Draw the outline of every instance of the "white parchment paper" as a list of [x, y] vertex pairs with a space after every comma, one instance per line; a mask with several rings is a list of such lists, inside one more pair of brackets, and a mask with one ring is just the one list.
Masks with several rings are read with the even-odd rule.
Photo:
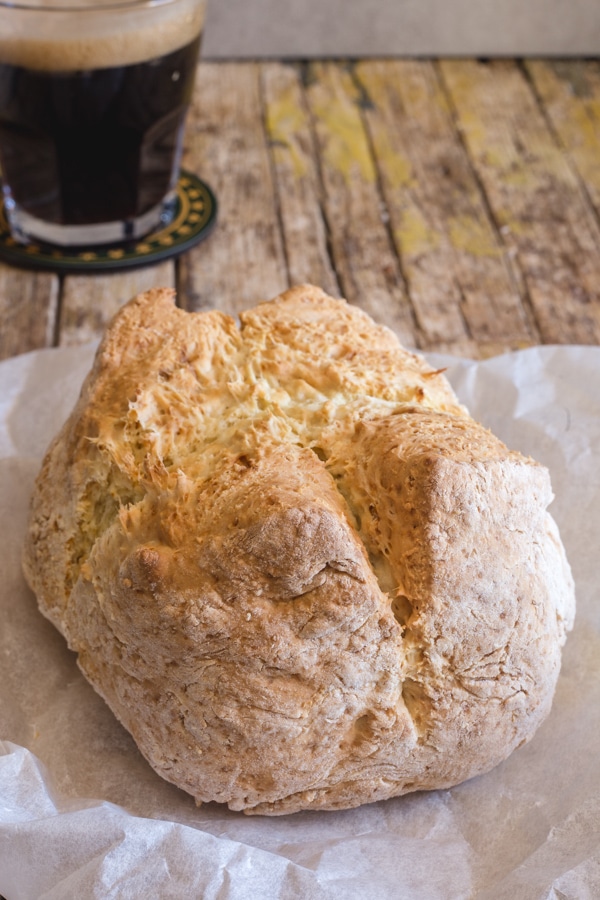
[[598, 900], [600, 896], [600, 599], [597, 580], [600, 539], [600, 348], [554, 347], [536, 348], [478, 363], [434, 357], [433, 364], [448, 363], [450, 379], [470, 411], [512, 447], [535, 457], [550, 468], [556, 497], [553, 507], [574, 573], [578, 602], [575, 628], [568, 640], [553, 710], [533, 740], [490, 773], [447, 791], [416, 794], [340, 813], [309, 812], [278, 818], [246, 817], [210, 803], [197, 810], [191, 798], [160, 779], [143, 760], [133, 742], [79, 672], [61, 636], [40, 614], [19, 570], [29, 493], [46, 445], [69, 412], [91, 360], [93, 347], [34, 352], [0, 364], [0, 892], [8, 900], [108, 898], [242, 898], [451, 900], [470, 897], [485, 900]]

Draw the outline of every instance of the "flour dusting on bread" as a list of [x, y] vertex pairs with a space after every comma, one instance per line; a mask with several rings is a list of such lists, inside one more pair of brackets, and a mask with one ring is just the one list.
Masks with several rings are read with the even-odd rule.
[[574, 615], [573, 583], [558, 532], [546, 508], [553, 497], [547, 469], [503, 445], [459, 404], [446, 379], [363, 312], [310, 286], [301, 286], [243, 313], [240, 326], [220, 312], [187, 313], [174, 306], [174, 292], [161, 288], [133, 298], [109, 327], [75, 409], [47, 453], [34, 493], [23, 567], [43, 612], [64, 634], [83, 672], [134, 738], [155, 771], [204, 802], [215, 800], [247, 813], [280, 814], [311, 808], [345, 808], [421, 789], [445, 788], [492, 768], [532, 735], [549, 711], [560, 666], [560, 652]]

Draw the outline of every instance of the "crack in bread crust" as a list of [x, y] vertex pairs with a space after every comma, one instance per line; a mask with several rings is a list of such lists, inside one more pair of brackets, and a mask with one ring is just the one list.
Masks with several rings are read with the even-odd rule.
[[546, 469], [512, 451], [468, 416], [445, 379], [359, 310], [304, 285], [242, 314], [240, 327], [219, 312], [188, 314], [173, 306], [173, 292], [163, 289], [138, 296], [121, 311], [108, 329], [74, 412], [46, 455], [34, 494], [23, 568], [41, 606], [78, 654], [79, 665], [159, 773], [203, 801], [216, 800], [249, 812], [280, 814], [306, 808], [343, 808], [424, 788], [447, 787], [493, 766], [533, 734], [549, 708], [574, 607], [572, 580], [555, 526], [545, 509], [552, 496]]

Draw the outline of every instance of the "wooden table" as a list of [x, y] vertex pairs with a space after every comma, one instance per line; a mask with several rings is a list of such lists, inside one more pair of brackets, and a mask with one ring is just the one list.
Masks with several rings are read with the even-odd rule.
[[600, 343], [600, 61], [379, 61], [298, 63], [201, 63], [183, 163], [214, 187], [220, 206], [219, 223], [210, 238], [174, 262], [114, 275], [64, 277], [0, 266], [0, 358], [45, 346], [77, 344], [97, 337], [114, 311], [135, 293], [156, 285], [176, 285], [180, 305], [191, 310], [218, 308], [233, 314], [298, 282], [312, 282], [365, 308], [374, 318], [393, 327], [407, 345], [479, 358], [538, 343]]

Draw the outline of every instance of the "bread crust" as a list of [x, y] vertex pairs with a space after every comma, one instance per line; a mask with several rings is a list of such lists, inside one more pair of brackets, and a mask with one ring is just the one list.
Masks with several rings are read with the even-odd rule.
[[65, 636], [83, 672], [129, 731], [156, 772], [202, 801], [217, 801], [249, 813], [282, 814], [310, 808], [343, 809], [421, 789], [445, 788], [490, 769], [531, 737], [549, 710], [560, 665], [560, 650], [575, 615], [573, 583], [558, 532], [546, 508], [552, 497], [547, 469], [507, 448], [466, 413], [445, 379], [359, 310], [310, 286], [300, 286], [241, 315], [241, 326], [218, 312], [188, 314], [175, 307], [173, 291], [161, 288], [136, 297], [119, 313], [106, 333], [75, 409], [47, 453], [33, 495], [23, 568], [43, 612]]

